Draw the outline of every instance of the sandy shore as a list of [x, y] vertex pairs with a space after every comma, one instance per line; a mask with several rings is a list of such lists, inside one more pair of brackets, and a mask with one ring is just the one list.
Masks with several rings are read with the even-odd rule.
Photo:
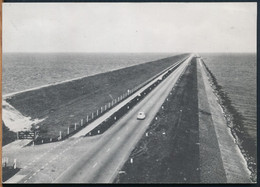
[[6, 125], [11, 131], [15, 132], [27, 130], [30, 130], [31, 126], [39, 123], [43, 121], [45, 119], [32, 119], [23, 115], [11, 105], [4, 100], [2, 102], [2, 120], [4, 121]]

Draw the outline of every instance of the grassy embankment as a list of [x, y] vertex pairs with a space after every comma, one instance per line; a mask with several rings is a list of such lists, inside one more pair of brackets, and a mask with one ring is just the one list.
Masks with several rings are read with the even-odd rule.
[[6, 126], [4, 122], [2, 120], [2, 146], [3, 146], [17, 139], [17, 134], [12, 131], [10, 131], [10, 129]]
[[45, 138], [51, 138], [59, 136], [59, 131], [62, 131], [62, 135], [65, 136], [69, 126], [73, 128], [75, 123], [80, 123], [81, 119], [86, 119], [87, 115], [91, 115], [92, 112], [96, 113], [97, 109], [99, 109], [107, 103], [112, 101], [111, 96], [115, 99], [124, 93], [126, 93], [128, 89], [132, 89], [136, 87], [153, 76], [186, 56], [185, 54], [159, 60], [117, 70], [92, 76], [69, 82], [64, 83], [26, 92], [20, 93], [6, 100], [8, 102], [18, 110], [25, 116], [29, 116], [33, 119], [37, 118], [41, 119], [46, 118], [43, 122], [39, 123], [39, 127], [40, 137]]
[[[199, 170], [200, 166], [199, 159], [199, 148], [198, 107], [198, 101], [196, 65], [196, 59], [193, 57], [191, 64], [187, 69], [178, 83], [173, 89], [168, 98], [163, 105], [164, 108], [157, 113], [157, 119], [154, 119], [147, 130], [148, 136], [144, 136], [132, 152], [128, 160], [125, 164], [122, 169], [125, 173], [118, 174], [115, 182], [119, 183], [132, 182], [144, 182], [148, 183], [159, 182], [200, 182]], [[129, 163], [131, 158], [133, 159], [133, 164]]]
[[218, 84], [217, 79], [204, 62], [202, 59], [202, 62], [206, 69], [214, 90], [218, 98], [218, 100], [223, 109], [227, 123], [227, 125], [231, 128], [231, 132], [234, 137], [236, 140], [239, 147], [247, 162], [248, 168], [252, 173], [251, 176], [252, 181], [256, 182], [257, 176], [257, 167], [256, 163], [257, 155], [256, 143], [249, 135], [246, 131], [244, 125], [244, 118], [235, 108], [232, 104], [232, 102], [227, 93], [223, 91], [222, 86]]

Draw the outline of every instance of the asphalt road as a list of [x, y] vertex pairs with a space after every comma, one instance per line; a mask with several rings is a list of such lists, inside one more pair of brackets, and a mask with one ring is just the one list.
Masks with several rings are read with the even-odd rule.
[[[189, 63], [193, 55], [192, 55], [171, 74], [139, 103], [106, 132], [102, 135], [94, 147], [88, 151], [83, 153], [77, 161], [70, 167], [65, 170], [53, 183], [109, 183], [113, 181], [118, 171], [124, 163], [137, 143], [144, 134], [145, 131], [153, 119], [175, 84]], [[138, 111], [142, 111], [146, 113], [146, 120], [138, 120], [136, 119]]]
[[152, 85], [164, 76], [168, 71], [169, 70], [181, 63], [183, 60], [183, 59], [175, 63], [171, 66], [162, 71], [165, 73], [161, 73], [161, 72], [151, 78], [152, 81], [147, 84], [130, 96], [121, 102], [103, 115], [98, 118], [88, 125], [83, 129], [78, 132], [71, 137], [77, 138], [78, 137], [84, 136], [99, 125], [117, 111], [124, 106], [130, 101], [134, 98], [140, 94], [146, 89]]

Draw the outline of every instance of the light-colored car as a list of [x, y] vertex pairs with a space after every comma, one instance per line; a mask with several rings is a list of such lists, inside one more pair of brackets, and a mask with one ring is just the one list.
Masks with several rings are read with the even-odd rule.
[[142, 120], [146, 118], [144, 117], [146, 117], [144, 112], [139, 112], [137, 116], [138, 121], [139, 120]]

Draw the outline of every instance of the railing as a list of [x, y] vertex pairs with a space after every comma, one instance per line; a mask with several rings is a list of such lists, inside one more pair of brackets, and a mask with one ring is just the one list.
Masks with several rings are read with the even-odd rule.
[[138, 91], [139, 90], [157, 78], [166, 72], [167, 72], [162, 78], [161, 80], [158, 80], [153, 84], [146, 89], [138, 96], [134, 98], [105, 120], [87, 134], [89, 136], [100, 134], [104, 132], [106, 130], [119, 119], [125, 114], [127, 113], [127, 111], [137, 104], [141, 100], [150, 92], [171, 73], [178, 67], [186, 60], [190, 57], [188, 56], [171, 66], [162, 71], [143, 83], [133, 89], [128, 90], [128, 91], [117, 98], [106, 104], [99, 109], [89, 115], [84, 119], [81, 119], [80, 122], [73, 124], [68, 127], [66, 132], [61, 132], [60, 130], [59, 136], [58, 136], [54, 138], [43, 138], [41, 137], [37, 138], [32, 142], [29, 145], [48, 143], [55, 142], [65, 139], [73, 135], [81, 130], [87, 126], [99, 117], [110, 110], [116, 106], [121, 102]]

